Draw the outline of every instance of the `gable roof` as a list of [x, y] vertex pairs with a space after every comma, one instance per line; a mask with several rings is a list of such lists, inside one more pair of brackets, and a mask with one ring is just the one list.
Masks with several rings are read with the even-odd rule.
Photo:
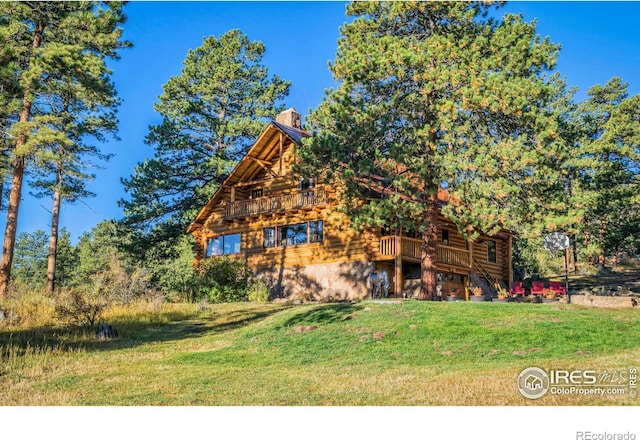
[[292, 127], [273, 121], [271, 121], [263, 131], [249, 150], [236, 165], [229, 175], [207, 203], [200, 211], [192, 223], [188, 227], [187, 232], [190, 233], [194, 231], [198, 225], [202, 225], [205, 220], [211, 213], [223, 194], [225, 188], [232, 186], [238, 183], [247, 176], [251, 176], [258, 172], [264, 168], [264, 164], [273, 161], [279, 154], [279, 148], [269, 148], [274, 142], [279, 145], [280, 133], [299, 146], [303, 138], [312, 136], [310, 132]]

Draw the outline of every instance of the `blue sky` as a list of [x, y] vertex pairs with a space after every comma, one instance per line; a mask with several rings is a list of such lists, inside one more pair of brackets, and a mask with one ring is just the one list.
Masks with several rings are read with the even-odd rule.
[[[124, 7], [129, 19], [124, 26], [125, 38], [133, 42], [134, 48], [123, 51], [121, 60], [110, 63], [119, 95], [124, 101], [119, 113], [120, 125], [119, 133], [120, 141], [112, 141], [102, 146], [103, 151], [115, 154], [104, 170], [97, 170], [97, 179], [88, 186], [98, 196], [73, 205], [63, 205], [60, 224], [71, 232], [73, 241], [104, 219], [119, 219], [123, 214], [116, 201], [126, 196], [119, 179], [131, 176], [136, 164], [153, 155], [152, 149], [143, 142], [149, 126], [161, 121], [152, 108], [164, 83], [172, 76], [179, 74], [187, 51], [201, 45], [204, 37], [210, 35], [218, 36], [237, 27], [252, 40], [262, 40], [267, 50], [263, 61], [271, 73], [293, 82], [291, 92], [284, 105], [295, 107], [303, 116], [320, 103], [325, 89], [334, 85], [326, 64], [334, 59], [340, 26], [347, 21], [344, 2], [134, 2]], [[590, 85], [604, 82], [614, 75], [621, 76], [629, 85], [631, 94], [640, 94], [640, 2], [511, 2], [501, 11], [523, 13], [526, 20], [538, 19], [537, 32], [562, 45], [557, 68], [570, 84], [580, 88], [579, 99]], [[26, 188], [20, 210], [18, 232], [50, 229], [51, 200], [46, 199], [37, 200], [30, 197]], [[1, 213], [1, 226], [3, 232], [6, 213]]]

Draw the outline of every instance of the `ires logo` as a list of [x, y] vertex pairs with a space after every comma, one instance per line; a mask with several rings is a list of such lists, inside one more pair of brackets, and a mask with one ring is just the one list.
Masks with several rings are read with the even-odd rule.
[[575, 370], [571, 371], [567, 370], [557, 370], [553, 369], [549, 371], [550, 385], [560, 386], [567, 385], [596, 385], [598, 378], [597, 372], [594, 370]]
[[598, 371], [591, 369], [577, 369], [573, 370], [561, 369], [551, 369], [546, 371], [536, 367], [530, 367], [523, 370], [518, 377], [517, 384], [519, 392], [525, 397], [531, 399], [538, 399], [549, 393], [555, 395], [606, 396], [617, 395], [628, 395], [634, 399], [637, 395], [637, 368]]

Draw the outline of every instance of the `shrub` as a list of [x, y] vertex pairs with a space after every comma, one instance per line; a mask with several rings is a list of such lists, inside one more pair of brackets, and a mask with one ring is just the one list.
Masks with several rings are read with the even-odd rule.
[[197, 267], [198, 277], [198, 288], [196, 291], [196, 301], [205, 298], [212, 302], [231, 302], [244, 301], [248, 300], [248, 288], [251, 275], [245, 260], [235, 257], [221, 256], [223, 257], [210, 258], [200, 262]]
[[112, 304], [113, 300], [98, 287], [93, 289], [76, 289], [68, 290], [60, 294], [55, 310], [59, 318], [74, 326], [86, 328], [92, 328], [105, 309]]
[[252, 281], [248, 289], [248, 300], [253, 302], [264, 303], [268, 302], [270, 293], [266, 282], [261, 278], [257, 278]]
[[5, 310], [7, 317], [5, 324], [19, 325], [21, 327], [42, 327], [54, 324], [56, 321], [55, 306], [55, 297], [44, 294], [43, 290], [38, 288], [33, 288], [19, 283], [11, 282], [9, 293], [5, 300], [0, 302], [0, 308]]
[[128, 272], [119, 260], [116, 255], [110, 255], [107, 261], [107, 265], [98, 272], [90, 276], [91, 282], [80, 286], [81, 289], [87, 289], [92, 290], [96, 289], [106, 293], [114, 300], [124, 303], [129, 303], [135, 299], [146, 297], [148, 295], [153, 296], [154, 292], [150, 286], [150, 276], [147, 270], [138, 266], [134, 267]]

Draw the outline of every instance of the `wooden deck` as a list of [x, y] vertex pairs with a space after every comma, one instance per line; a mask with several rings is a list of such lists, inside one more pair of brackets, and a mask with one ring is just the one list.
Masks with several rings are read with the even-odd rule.
[[320, 188], [313, 189], [284, 194], [272, 197], [266, 197], [255, 199], [230, 202], [226, 204], [225, 220], [231, 220], [236, 218], [256, 216], [265, 214], [281, 212], [292, 210], [312, 208], [326, 205], [329, 200], [328, 192], [324, 189]]
[[[378, 251], [374, 251], [374, 257], [379, 260], [388, 260], [393, 259], [397, 254], [395, 245], [399, 242], [401, 254], [404, 260], [419, 262], [421, 258], [421, 252], [422, 240], [406, 237], [384, 236], [380, 238]], [[437, 262], [441, 264], [445, 264], [453, 266], [468, 268], [472, 267], [469, 250], [443, 245], [437, 245]]]

